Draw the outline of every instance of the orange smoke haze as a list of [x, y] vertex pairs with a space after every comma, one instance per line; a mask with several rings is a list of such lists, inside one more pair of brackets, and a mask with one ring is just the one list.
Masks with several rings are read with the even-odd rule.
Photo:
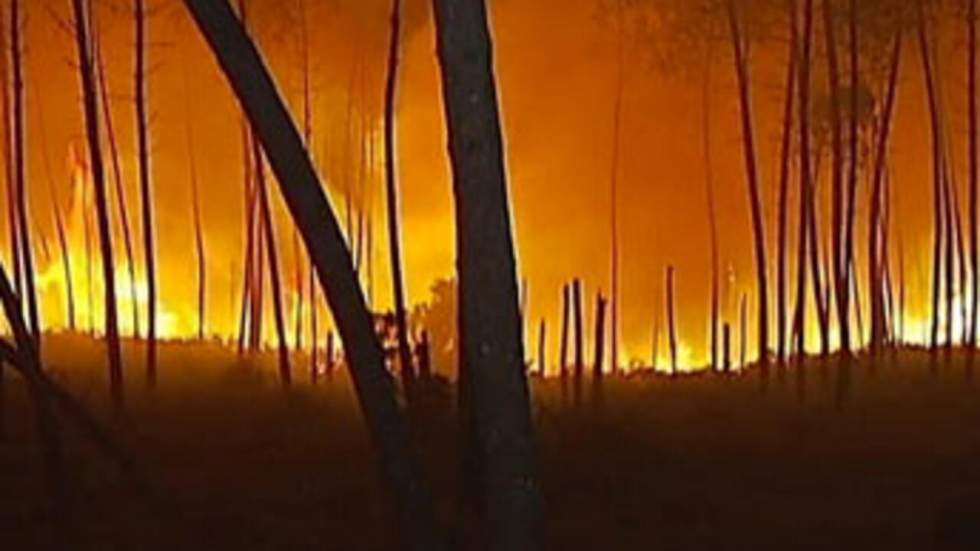
[[[561, 284], [575, 276], [584, 278], [589, 305], [598, 289], [609, 294], [609, 200], [617, 37], [591, 0], [492, 1], [492, 17], [520, 273], [529, 282], [528, 355], [536, 351], [538, 320], [547, 318], [551, 364], [557, 356]], [[710, 265], [702, 143], [701, 71], [664, 73], [651, 63], [646, 44], [627, 37], [619, 203], [621, 250], [621, 364], [649, 360], [654, 316], [663, 316], [663, 272], [668, 263], [677, 267], [679, 325], [685, 366], [705, 364]], [[241, 116], [228, 86], [179, 1], [168, 0], [152, 16], [150, 95], [164, 329], [170, 337], [191, 336], [197, 329], [191, 192], [185, 126], [189, 120], [194, 139], [208, 254], [208, 332], [223, 336], [236, 333], [243, 259]], [[390, 288], [383, 212], [381, 122], [388, 3], [380, 0], [308, 0], [314, 124], [313, 154], [342, 221], [346, 186], [360, 186], [374, 214], [374, 283], [370, 286], [377, 309], [390, 307]], [[398, 114], [398, 154], [408, 295], [411, 303], [426, 301], [433, 280], [454, 276], [453, 205], [429, 1], [406, 1], [408, 32], [404, 43]], [[35, 250], [43, 274], [61, 271], [47, 178], [66, 211], [79, 177], [71, 150], [84, 147], [72, 38], [57, 19], [68, 20], [68, 1], [28, 2], [26, 46], [30, 209], [51, 256]], [[911, 332], [928, 311], [930, 200], [928, 135], [918, 58], [906, 49], [892, 150], [895, 226], [905, 241]], [[752, 249], [730, 49], [723, 41], [715, 47], [711, 128], [723, 264], [735, 279], [724, 296], [724, 315], [737, 326], [737, 297], [754, 291]], [[132, 93], [132, 24], [124, 1], [96, 4], [122, 161], [127, 197], [139, 244]], [[753, 90], [770, 255], [774, 255], [774, 209], [785, 46], [770, 43], [756, 51]], [[259, 42], [298, 121], [302, 116], [301, 49], [297, 0], [252, 0], [252, 17]], [[946, 97], [959, 174], [963, 174], [964, 76], [955, 38], [941, 43]], [[53, 275], [41, 281], [46, 326], [64, 327], [63, 294]], [[291, 283], [295, 260], [288, 217], [275, 194], [284, 281]], [[371, 126], [376, 144], [374, 161], [359, 184], [360, 127]], [[116, 228], [118, 279], [126, 285], [125, 257]], [[128, 325], [130, 305], [124, 302], [120, 321]], [[960, 197], [965, 197], [965, 178], [959, 177]], [[75, 285], [81, 310], [85, 291]], [[347, 138], [348, 107], [354, 132]], [[84, 260], [73, 268], [84, 279]]]

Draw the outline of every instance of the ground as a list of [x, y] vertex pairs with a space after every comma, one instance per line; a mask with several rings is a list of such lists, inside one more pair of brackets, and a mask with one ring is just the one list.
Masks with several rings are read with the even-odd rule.
[[[762, 389], [758, 370], [738, 376], [639, 376], [605, 381], [600, 398], [585, 384], [577, 407], [571, 383], [563, 394], [559, 380], [532, 380], [538, 447], [537, 465], [543, 500], [543, 549], [980, 549], [980, 389], [971, 383], [966, 357], [905, 350], [877, 360], [858, 359], [846, 370], [835, 360], [808, 362], [802, 385], [797, 370], [772, 371], [767, 390]], [[69, 429], [67, 447], [73, 504], [73, 549], [266, 549], [270, 548], [397, 549], [391, 506], [347, 378], [341, 374], [314, 387], [308, 383], [308, 360], [296, 357], [296, 389], [285, 393], [277, 382], [272, 355], [248, 362], [217, 345], [168, 344], [163, 350], [160, 387], [152, 394], [145, 390], [139, 345], [126, 344], [128, 412], [118, 418], [109, 413], [99, 345], [76, 337], [50, 337], [45, 352], [50, 372], [94, 411], [134, 455], [150, 486], [149, 493], [135, 490], [95, 448]], [[0, 446], [0, 549], [43, 549], [57, 546], [49, 521], [31, 408], [23, 388], [8, 369], [8, 437]], [[457, 522], [459, 487], [452, 396], [438, 392], [414, 423], [419, 458], [435, 490], [440, 521], [464, 543], [479, 539], [470, 522]]]

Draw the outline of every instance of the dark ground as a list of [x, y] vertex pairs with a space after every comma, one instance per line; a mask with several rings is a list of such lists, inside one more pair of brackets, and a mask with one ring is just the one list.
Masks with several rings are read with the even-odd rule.
[[[814, 361], [806, 366], [806, 393], [801, 403], [797, 374], [772, 375], [768, 393], [761, 393], [757, 372], [742, 376], [637, 377], [606, 381], [601, 408], [594, 405], [588, 384], [579, 408], [564, 403], [558, 381], [533, 381], [539, 449], [539, 472], [544, 504], [544, 549], [980, 549], [980, 365], [976, 387], [967, 381], [964, 357], [940, 358], [933, 373], [927, 353], [909, 350], [879, 361], [875, 369], [864, 359], [850, 369], [849, 385], [842, 386], [837, 364]], [[345, 375], [314, 388], [309, 386], [305, 359], [296, 369], [297, 389], [287, 394], [279, 388], [270, 360], [247, 364], [218, 347], [166, 346], [158, 392], [147, 395], [139, 366], [128, 369], [129, 414], [115, 421], [106, 408], [105, 382], [96, 344], [62, 337], [48, 340], [47, 357], [51, 372], [106, 421], [134, 453], [152, 486], [152, 496], [137, 494], [95, 450], [69, 429], [68, 452], [74, 507], [72, 549], [396, 549], [392, 512]], [[45, 511], [44, 487], [31, 410], [23, 388], [8, 369], [10, 435], [0, 446], [0, 549], [57, 548]], [[452, 526], [458, 493], [456, 439], [449, 394], [433, 399], [416, 434], [422, 460], [437, 494], [441, 520]], [[126, 350], [132, 366], [141, 365], [136, 347]]]

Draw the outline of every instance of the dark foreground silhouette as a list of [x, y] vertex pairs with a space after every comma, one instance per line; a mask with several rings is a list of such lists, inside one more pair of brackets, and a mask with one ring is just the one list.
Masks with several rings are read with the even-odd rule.
[[[539, 475], [544, 505], [542, 549], [723, 549], [816, 547], [866, 549], [976, 549], [980, 539], [980, 389], [968, 382], [966, 357], [955, 354], [947, 361], [940, 355], [933, 371], [927, 353], [908, 349], [873, 366], [860, 359], [848, 370], [814, 360], [806, 366], [805, 393], [801, 394], [796, 371], [773, 372], [767, 393], [762, 395], [756, 372], [740, 376], [639, 376], [604, 379], [601, 402], [589, 391], [576, 408], [570, 380], [565, 394], [558, 379], [532, 381]], [[47, 352], [51, 375], [82, 399], [118, 434], [149, 482], [149, 489], [135, 489], [84, 440], [67, 434], [66, 449], [74, 549], [270, 548], [397, 549], [397, 521], [349, 383], [342, 370], [313, 388], [305, 377], [288, 393], [278, 384], [275, 353], [249, 363], [216, 346], [163, 345], [157, 392], [146, 394], [137, 364], [143, 352], [129, 342], [124, 347], [131, 404], [124, 417], [113, 418], [99, 346], [80, 338], [52, 337]], [[17, 379], [9, 387], [8, 439], [0, 445], [0, 538], [4, 549], [40, 549], [54, 545], [30, 401]], [[411, 417], [419, 461], [435, 491], [438, 518], [462, 549], [478, 548], [473, 519], [458, 517], [458, 441], [450, 386], [434, 383]]]

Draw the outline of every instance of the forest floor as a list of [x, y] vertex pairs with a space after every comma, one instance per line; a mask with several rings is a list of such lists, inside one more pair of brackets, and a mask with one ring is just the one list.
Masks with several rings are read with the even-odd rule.
[[[964, 355], [956, 352], [933, 359], [923, 351], [905, 350], [872, 363], [864, 357], [845, 369], [835, 362], [813, 360], [805, 365], [803, 381], [793, 369], [781, 376], [774, 368], [765, 393], [757, 371], [738, 375], [638, 376], [605, 380], [600, 401], [586, 383], [578, 407], [570, 384], [564, 394], [558, 381], [532, 381], [543, 511], [543, 549], [980, 549], [980, 365], [974, 385]], [[72, 549], [397, 549], [393, 514], [363, 422], [345, 374], [311, 387], [305, 360], [296, 359], [296, 388], [285, 393], [277, 382], [272, 356], [246, 362], [219, 346], [169, 344], [164, 346], [159, 389], [146, 393], [138, 345], [127, 345], [127, 413], [114, 418], [109, 412], [99, 344], [75, 337], [49, 337], [45, 357], [52, 375], [92, 408], [135, 456], [151, 487], [149, 494], [136, 491], [90, 443], [67, 430], [73, 516]], [[30, 404], [18, 377], [8, 371], [8, 436], [0, 445], [0, 549], [42, 549], [58, 547], [47, 516], [43, 477]], [[435, 491], [441, 523], [454, 526], [459, 493], [456, 425], [448, 391], [430, 402], [413, 423], [419, 458]]]

